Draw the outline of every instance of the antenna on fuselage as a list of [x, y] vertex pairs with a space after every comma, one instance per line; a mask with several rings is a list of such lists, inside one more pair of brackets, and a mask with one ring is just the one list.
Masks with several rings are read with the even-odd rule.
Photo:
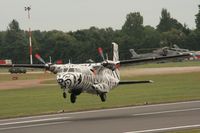
[[49, 58], [50, 63], [52, 63], [52, 59], [50, 55]]
[[106, 53], [106, 60], [108, 60], [108, 53]]

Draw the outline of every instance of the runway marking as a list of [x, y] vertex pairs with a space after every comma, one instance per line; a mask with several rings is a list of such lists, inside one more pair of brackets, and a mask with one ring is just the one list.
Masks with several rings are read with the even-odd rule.
[[[65, 123], [67, 122], [55, 122], [53, 123], [48, 123], [38, 124], [30, 125], [20, 126], [10, 127], [4, 128], [0, 128], [0, 131], [5, 130], [10, 130], [15, 129], [26, 128], [35, 127], [44, 126], [55, 125]], [[68, 122], [69, 122], [69, 121], [68, 120]]]
[[5, 123], [1, 123], [0, 126], [5, 126], [12, 125], [21, 124], [25, 124], [39, 122], [51, 121], [58, 120], [62, 120], [72, 118], [70, 117], [58, 117], [54, 118], [42, 119], [31, 120], [23, 121], [13, 122]]
[[76, 112], [68, 113], [52, 114], [48, 115], [34, 116], [19, 118], [15, 118], [0, 120], [0, 122], [11, 121], [23, 120], [28, 119], [34, 119], [48, 117], [60, 117], [66, 115], [74, 115], [78, 114], [93, 113], [101, 112], [110, 111], [122, 110], [127, 109], [136, 109], [141, 108], [156, 107], [163, 106], [178, 105], [185, 104], [196, 103], [200, 103], [200, 101], [188, 101], [184, 102], [170, 103], [159, 104], [149, 105], [140, 106], [124, 107], [118, 108], [106, 109], [94, 110], [88, 111]]
[[77, 114], [92, 113], [100, 112], [111, 111], [121, 110], [130, 109], [146, 108], [151, 107], [167, 106], [174, 105], [186, 104], [195, 103], [200, 103], [200, 101], [187, 101], [185, 102], [168, 103], [159, 104], [145, 105], [139, 106], [125, 107], [116, 108], [106, 109], [102, 109], [96, 110], [86, 111], [78, 112], [66, 113], [64, 114], [70, 115]]
[[199, 125], [194, 125], [180, 126], [175, 127], [161, 128], [155, 129], [143, 130], [137, 131], [123, 132], [126, 133], [142, 133], [153, 132], [164, 131], [173, 130], [182, 129], [191, 128], [195, 128], [200, 127], [200, 123]]
[[175, 110], [164, 111], [156, 112], [145, 113], [137, 114], [132, 114], [132, 116], [138, 116], [151, 115], [159, 114], [172, 113], [182, 112], [193, 111], [200, 110], [200, 108], [193, 108], [189, 109], [177, 110]]

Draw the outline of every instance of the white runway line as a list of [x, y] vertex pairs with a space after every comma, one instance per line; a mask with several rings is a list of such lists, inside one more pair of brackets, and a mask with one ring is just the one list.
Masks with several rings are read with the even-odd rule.
[[70, 117], [55, 117], [57, 118], [53, 118], [41, 119], [32, 120], [22, 121], [13, 122], [5, 123], [0, 124], [0, 126], [6, 126], [20, 124], [25, 124], [39, 122], [45, 122], [58, 120], [62, 120], [72, 118]]
[[173, 127], [163, 128], [155, 129], [143, 130], [137, 131], [123, 132], [126, 133], [144, 133], [153, 132], [164, 131], [173, 130], [182, 129], [191, 128], [195, 128], [200, 127], [200, 123], [199, 125], [193, 125], [181, 126]]
[[[53, 122], [55, 123], [51, 123], [37, 124], [30, 125], [20, 126], [9, 127], [5, 128], [7, 127], [3, 128], [0, 128], [0, 131], [4, 130], [8, 130], [17, 129], [24, 128], [37, 127], [44, 126], [55, 125], [64, 123], [68, 123], [66, 122]], [[69, 122], [69, 121], [68, 120], [68, 122]]]
[[200, 110], [200, 108], [192, 108], [190, 109], [176, 110], [163, 111], [157, 112], [144, 113], [138, 114], [132, 114], [132, 116], [138, 116], [151, 115], [162, 114], [171, 113], [184, 112], [191, 111], [195, 111]]

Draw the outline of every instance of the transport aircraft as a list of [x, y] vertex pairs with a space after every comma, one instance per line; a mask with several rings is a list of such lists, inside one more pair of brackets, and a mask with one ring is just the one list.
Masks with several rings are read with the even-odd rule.
[[145, 83], [149, 83], [153, 82], [151, 80], [141, 81], [122, 81], [120, 80], [120, 76], [119, 69], [120, 65], [132, 64], [143, 63], [151, 61], [158, 61], [164, 59], [178, 58], [182, 57], [181, 58], [189, 56], [189, 54], [184, 54], [172, 56], [158, 57], [152, 57], [141, 59], [122, 60], [121, 62], [119, 59], [118, 50], [118, 46], [116, 43], [112, 43], [113, 45], [113, 58], [114, 59], [110, 60], [109, 59], [104, 57], [103, 51], [102, 48], [98, 48], [98, 51], [102, 59], [102, 62], [96, 63], [74, 64], [68, 63], [70, 64], [58, 64], [46, 63], [37, 53], [36, 58], [40, 60], [43, 64], [1, 64], [0, 67], [22, 67], [39, 68], [43, 68], [54, 73], [55, 74], [57, 74], [57, 82], [60, 86], [60, 87], [63, 91], [63, 97], [66, 98], [68, 92], [70, 95], [70, 99], [71, 103], [75, 103], [78, 95], [85, 92], [86, 93], [95, 94], [99, 96], [102, 102], [106, 102], [106, 94], [111, 90], [121, 84], [130, 84]]

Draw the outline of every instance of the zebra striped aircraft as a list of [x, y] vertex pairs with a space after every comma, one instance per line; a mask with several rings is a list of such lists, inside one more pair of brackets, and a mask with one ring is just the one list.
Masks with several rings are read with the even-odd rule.
[[105, 102], [107, 97], [106, 94], [111, 90], [121, 84], [130, 84], [145, 83], [149, 83], [153, 82], [151, 80], [143, 81], [121, 81], [120, 78], [120, 74], [119, 69], [120, 65], [129, 64], [142, 63], [151, 61], [155, 61], [165, 59], [167, 59], [185, 57], [189, 56], [189, 54], [185, 54], [173, 56], [158, 57], [153, 57], [141, 59], [135, 59], [119, 61], [118, 46], [116, 43], [112, 43], [113, 45], [113, 59], [111, 60], [105, 59], [101, 48], [98, 49], [99, 53], [104, 61], [97, 63], [75, 64], [57, 64], [45, 63], [45, 61], [38, 55], [36, 55], [36, 59], [37, 58], [44, 64], [18, 64], [4, 65], [0, 65], [0, 67], [21, 67], [40, 68], [44, 68], [49, 71], [54, 72], [52, 73], [57, 74], [57, 79], [56, 77], [57, 82], [62, 90], [63, 90], [63, 97], [66, 98], [68, 92], [70, 95], [70, 99], [71, 103], [75, 103], [78, 95], [82, 93], [84, 93], [95, 94], [99, 96], [102, 102]]

